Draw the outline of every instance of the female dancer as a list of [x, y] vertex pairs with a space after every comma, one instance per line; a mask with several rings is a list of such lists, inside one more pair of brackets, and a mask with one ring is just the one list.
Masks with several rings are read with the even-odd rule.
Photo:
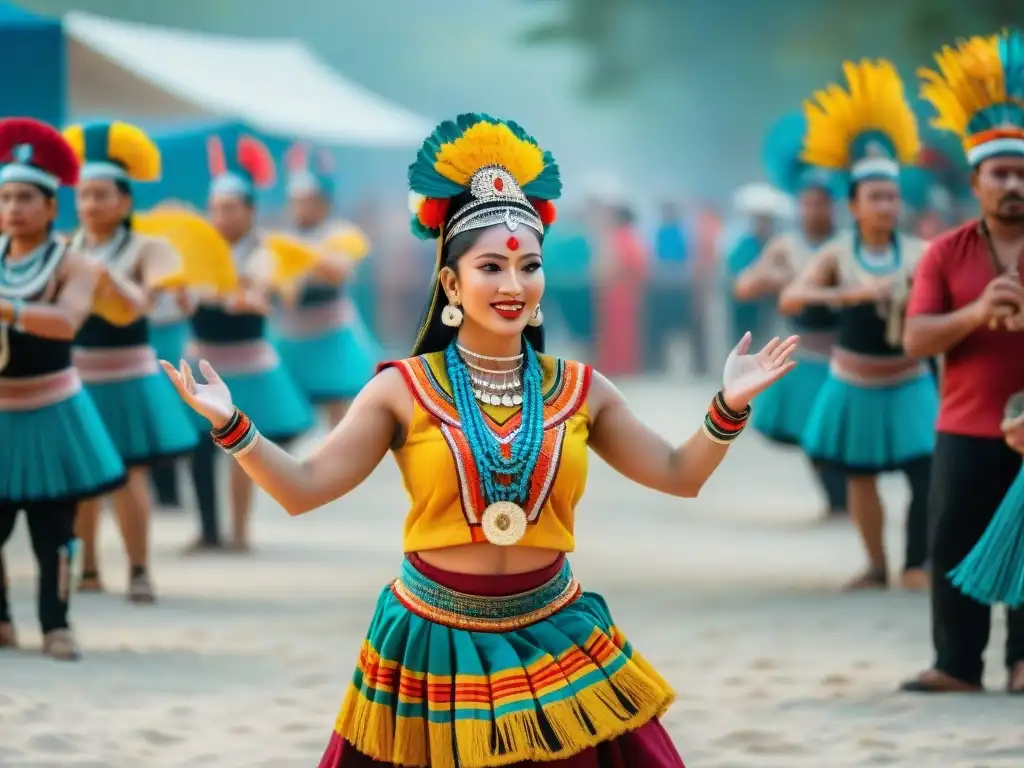
[[666, 682], [635, 652], [614, 624], [601, 597], [582, 592], [564, 555], [573, 549], [574, 508], [585, 488], [588, 445], [628, 478], [681, 498], [696, 496], [746, 422], [749, 399], [791, 369], [796, 339], [772, 342], [757, 355], [746, 355], [747, 335], [729, 357], [723, 390], [713, 399], [703, 427], [677, 449], [638, 422], [612, 385], [588, 366], [543, 355], [540, 303], [544, 287], [541, 246], [561, 185], [556, 164], [517, 124], [470, 113], [440, 125], [424, 144], [409, 173], [412, 189], [425, 196], [413, 227], [439, 242], [430, 306], [412, 358], [389, 364], [361, 391], [347, 417], [309, 461], [296, 460], [256, 432], [255, 421], [233, 406], [231, 391], [207, 361], [199, 363], [207, 384], [197, 384], [189, 367], [164, 366], [186, 401], [213, 423], [215, 440], [291, 514], [298, 515], [344, 495], [364, 480], [391, 449], [411, 495], [401, 576], [383, 592], [322, 768], [399, 765], [444, 768], [545, 763], [555, 766], [682, 766], [658, 718], [674, 697]]
[[[255, 196], [257, 188], [272, 184], [275, 172], [272, 159], [265, 147], [251, 136], [240, 138], [234, 157], [226, 157], [219, 139], [212, 136], [209, 143], [212, 180], [209, 199], [210, 221], [232, 247], [241, 288], [231, 296], [203, 298], [192, 318], [192, 340], [188, 352], [191, 357], [206, 359], [220, 369], [239, 406], [266, 425], [267, 435], [278, 441], [288, 441], [310, 428], [314, 416], [305, 398], [282, 365], [267, 337], [266, 323], [271, 293], [271, 263], [255, 228]], [[215, 486], [215, 443], [204, 430], [191, 467], [200, 514], [201, 534], [189, 551], [221, 549]], [[237, 463], [230, 472], [232, 527], [231, 550], [249, 550], [248, 522], [252, 504], [253, 483]]]
[[[13, 531], [18, 511], [24, 508], [39, 569], [38, 601], [44, 652], [57, 659], [77, 659], [80, 653], [67, 620], [75, 549], [74, 518], [77, 503], [118, 487], [124, 482], [125, 469], [97, 411], [72, 364], [72, 341], [89, 314], [103, 269], [67, 249], [66, 243], [52, 234], [58, 186], [75, 184], [80, 166], [74, 152], [57, 130], [33, 120], [16, 118], [0, 121], [0, 157], [7, 163], [0, 171], [0, 207], [5, 233], [0, 240], [0, 502], [0, 548]], [[0, 647], [17, 644], [6, 598], [6, 581], [0, 572]]]
[[[75, 338], [74, 362], [128, 470], [128, 484], [113, 494], [113, 503], [129, 562], [128, 598], [136, 603], [153, 602], [153, 588], [148, 572], [150, 507], [147, 469], [153, 464], [189, 453], [198, 441], [194, 424], [159, 369], [153, 347], [149, 343], [148, 311], [159, 279], [173, 274], [180, 265], [180, 257], [167, 242], [131, 231], [132, 182], [155, 182], [160, 176], [160, 150], [140, 128], [121, 122], [71, 126], [63, 133], [82, 163], [76, 194], [76, 208], [82, 227], [73, 238], [71, 248], [98, 262], [133, 310], [126, 324], [115, 324], [93, 313]], [[83, 570], [80, 591], [102, 591], [97, 550], [101, 502], [98, 498], [80, 503], [75, 530], [83, 545]]]
[[276, 322], [277, 348], [287, 369], [312, 403], [324, 407], [332, 427], [339, 423], [351, 401], [373, 374], [377, 358], [376, 346], [351, 299], [345, 296], [345, 287], [358, 261], [368, 254], [369, 244], [365, 236], [352, 224], [329, 219], [334, 193], [334, 182], [323, 152], [312, 158], [305, 146], [295, 145], [286, 159], [289, 168], [288, 191], [291, 213], [298, 235], [325, 254], [302, 287], [296, 306], [286, 307]]
[[[755, 301], [767, 296], [778, 296], [782, 290], [811, 259], [813, 253], [834, 235], [833, 192], [836, 186], [834, 175], [825, 170], [811, 167], [800, 160], [807, 124], [802, 113], [794, 113], [779, 120], [768, 133], [765, 149], [765, 159], [772, 184], [796, 197], [799, 209], [799, 230], [779, 233], [771, 239], [755, 262], [741, 273], [734, 284], [734, 296], [741, 301]], [[825, 306], [810, 306], [791, 319], [792, 328], [801, 335], [800, 364], [793, 375], [758, 398], [757, 409], [752, 419], [753, 428], [775, 443], [800, 446], [810, 407], [826, 379], [837, 319], [834, 311]], [[846, 510], [846, 476], [835, 467], [815, 466], [815, 472], [826, 495], [829, 516], [843, 515]]]
[[900, 203], [900, 163], [911, 163], [920, 149], [916, 121], [895, 68], [887, 61], [843, 65], [850, 87], [849, 93], [834, 85], [806, 106], [808, 128], [802, 159], [818, 166], [849, 173], [849, 201], [855, 224], [853, 231], [839, 235], [822, 248], [780, 298], [781, 311], [792, 315], [810, 306], [828, 305], [839, 310], [838, 339], [832, 355], [829, 375], [809, 415], [804, 435], [804, 449], [812, 460], [839, 466], [847, 472], [850, 509], [861, 535], [869, 560], [868, 570], [849, 584], [850, 589], [883, 588], [888, 584], [887, 562], [883, 541], [884, 515], [877, 489], [877, 475], [897, 469], [908, 475], [912, 496], [907, 518], [906, 550], [902, 583], [907, 589], [927, 589], [927, 502], [938, 400], [934, 379], [925, 364], [904, 354], [901, 344], [902, 325], [911, 276], [925, 246], [922, 240], [896, 233]]

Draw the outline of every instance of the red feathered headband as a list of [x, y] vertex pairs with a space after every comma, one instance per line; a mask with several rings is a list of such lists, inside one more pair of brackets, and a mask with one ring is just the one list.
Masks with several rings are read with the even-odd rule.
[[60, 185], [71, 186], [77, 183], [80, 165], [75, 152], [58, 130], [42, 122], [28, 118], [11, 118], [0, 121], [0, 163], [4, 164], [0, 172], [0, 183], [19, 182], [36, 184], [55, 191]]
[[209, 137], [207, 144], [209, 169], [212, 178], [216, 180], [223, 177], [235, 176], [248, 180], [254, 189], [264, 189], [273, 185], [276, 179], [275, 163], [269, 150], [263, 143], [251, 136], [246, 135], [239, 138], [236, 145], [236, 153], [233, 161], [229, 161], [220, 138], [215, 135]]

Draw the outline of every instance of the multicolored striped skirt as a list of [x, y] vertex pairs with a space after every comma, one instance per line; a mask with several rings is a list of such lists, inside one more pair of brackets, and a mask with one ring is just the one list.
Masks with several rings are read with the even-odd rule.
[[601, 596], [582, 591], [563, 555], [549, 568], [521, 575], [492, 577], [448, 573], [410, 555], [403, 563], [400, 576], [381, 595], [350, 686], [319, 768], [384, 768], [388, 766], [476, 768], [541, 764], [569, 768], [682, 768], [683, 763], [658, 719], [675, 697], [667, 682], [637, 653], [617, 629]]

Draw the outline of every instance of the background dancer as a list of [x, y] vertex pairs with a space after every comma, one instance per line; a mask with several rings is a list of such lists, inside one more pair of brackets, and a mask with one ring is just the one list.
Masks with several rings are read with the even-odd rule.
[[[91, 309], [101, 270], [67, 249], [65, 242], [52, 234], [58, 186], [76, 184], [79, 166], [75, 153], [57, 130], [31, 119], [0, 120], [0, 161], [8, 163], [0, 170], [0, 203], [5, 233], [0, 239], [0, 509], [0, 548], [12, 533], [19, 510], [24, 509], [39, 570], [38, 605], [44, 652], [57, 659], [78, 659], [79, 650], [67, 618], [76, 550], [74, 524], [76, 504], [122, 485], [126, 469], [88, 393], [84, 391], [71, 359], [72, 341]], [[17, 644], [8, 605], [5, 573], [0, 572], [0, 648]]]
[[[825, 170], [811, 167], [800, 160], [806, 131], [806, 121], [802, 113], [794, 113], [778, 121], [769, 132], [765, 146], [765, 160], [771, 183], [797, 198], [799, 216], [797, 229], [778, 234], [770, 240], [756, 261], [739, 275], [734, 286], [735, 297], [742, 301], [755, 301], [768, 296], [776, 297], [810, 261], [815, 251], [834, 235], [834, 191], [837, 185], [835, 175]], [[837, 319], [834, 309], [824, 306], [809, 306], [789, 321], [792, 332], [801, 335], [801, 344], [797, 356], [800, 363], [791, 375], [759, 396], [752, 420], [753, 428], [775, 443], [800, 446], [811, 404], [827, 377], [829, 359], [834, 342]], [[814, 469], [827, 500], [827, 516], [846, 515], [846, 476], [839, 467], [814, 465]]]
[[[187, 454], [195, 447], [197, 437], [192, 420], [158, 368], [157, 358], [149, 341], [149, 311], [161, 280], [176, 274], [181, 268], [180, 257], [167, 241], [132, 231], [132, 182], [156, 182], [162, 173], [159, 149], [140, 128], [123, 122], [71, 126], [63, 133], [82, 163], [75, 204], [81, 226], [70, 247], [95, 262], [111, 288], [119, 293], [130, 311], [115, 322], [94, 312], [81, 328], [75, 340], [74, 362], [128, 470], [128, 484], [114, 493], [112, 500], [129, 563], [128, 598], [134, 602], [153, 602], [154, 594], [148, 569], [150, 508], [148, 470], [153, 464]], [[97, 546], [101, 501], [97, 498], [80, 504], [75, 530], [83, 546], [81, 591], [102, 591]]]
[[920, 148], [916, 119], [904, 96], [902, 83], [894, 66], [887, 61], [865, 62], [843, 64], [850, 91], [832, 86], [806, 105], [808, 128], [803, 159], [809, 163], [849, 174], [850, 209], [855, 221], [854, 229], [831, 240], [782, 294], [780, 306], [785, 313], [796, 313], [813, 304], [839, 308], [838, 334], [827, 379], [810, 413], [804, 437], [804, 447], [811, 459], [836, 465], [848, 472], [849, 505], [870, 561], [866, 572], [848, 584], [849, 589], [884, 588], [889, 584], [884, 539], [884, 513], [877, 489], [877, 475], [898, 469], [906, 473], [912, 493], [907, 516], [905, 560], [901, 583], [906, 589], [927, 589], [927, 496], [938, 399], [934, 380], [926, 365], [905, 355], [901, 346], [902, 323], [909, 283], [925, 243], [896, 231], [900, 207], [899, 163], [912, 163]]
[[[207, 360], [216, 366], [229, 384], [240, 408], [259, 416], [269, 436], [278, 441], [287, 441], [306, 431], [313, 423], [312, 411], [267, 338], [266, 319], [270, 307], [272, 267], [270, 254], [263, 248], [255, 226], [256, 190], [273, 184], [275, 171], [272, 158], [266, 148], [253, 137], [243, 136], [232, 154], [226, 154], [217, 136], [210, 139], [211, 186], [208, 205], [211, 223], [231, 245], [241, 288], [231, 296], [202, 299], [193, 317], [189, 356]], [[218, 520], [215, 469], [216, 446], [204, 428], [191, 466], [201, 521], [201, 535], [188, 551], [223, 549]], [[235, 463], [230, 469], [232, 535], [228, 547], [236, 552], [250, 550], [248, 522], [253, 500], [253, 483]]]
[[[666, 683], [615, 628], [602, 597], [580, 591], [564, 553], [574, 548], [573, 511], [585, 488], [588, 446], [630, 480], [681, 497], [696, 495], [745, 425], [750, 398], [790, 370], [797, 339], [775, 340], [756, 355], [746, 355], [751, 336], [745, 335], [726, 363], [724, 390], [715, 398], [703, 426], [678, 450], [641, 424], [612, 385], [588, 366], [543, 355], [541, 242], [561, 187], [557, 164], [519, 126], [479, 115], [464, 115], [435, 129], [409, 170], [413, 191], [426, 196], [413, 225], [421, 236], [438, 239], [436, 268], [429, 290], [430, 305], [412, 358], [391, 364], [364, 388], [347, 417], [308, 461], [298, 461], [259, 435], [253, 421], [232, 405], [232, 391], [208, 363], [200, 367], [208, 383], [198, 385], [189, 366], [164, 366], [187, 402], [211, 421], [217, 441], [292, 514], [300, 514], [350, 492], [393, 450], [413, 502], [403, 542], [407, 556], [400, 579], [384, 591], [321, 768], [397, 765], [442, 768], [537, 764], [682, 768], [682, 763], [658, 719], [674, 697]], [[450, 683], [431, 686], [429, 713], [425, 682], [441, 676]], [[386, 693], [402, 688], [402, 701]]]
[[[910, 299], [904, 340], [908, 352], [920, 357], [945, 356], [931, 496], [934, 577], [931, 591], [933, 666], [902, 686], [905, 690], [925, 692], [981, 690], [984, 654], [990, 635], [991, 608], [961, 593], [946, 575], [974, 548], [1020, 470], [1021, 456], [1006, 445], [1001, 427], [1006, 402], [1024, 387], [1024, 333], [1008, 331], [1006, 325], [1024, 313], [1024, 295], [1019, 276], [1024, 265], [1024, 113], [1010, 95], [1024, 91], [1024, 71], [1019, 58], [1024, 42], [1017, 32], [1004, 36], [976, 37], [936, 55], [938, 71], [924, 71], [923, 95], [937, 110], [936, 126], [959, 134], [973, 171], [972, 185], [982, 216], [935, 240], [920, 263]], [[1007, 611], [1006, 661], [1011, 692], [1024, 693], [1024, 609]]]
[[354, 224], [331, 218], [334, 193], [332, 170], [325, 152], [311, 154], [304, 145], [297, 145], [290, 150], [287, 160], [289, 173], [288, 183], [289, 209], [297, 235], [321, 253], [322, 258], [302, 284], [296, 305], [286, 307], [280, 314], [275, 325], [276, 345], [284, 363], [298, 385], [313, 404], [325, 407], [331, 428], [339, 423], [352, 399], [372, 376], [379, 356], [376, 343], [360, 316], [354, 303], [346, 294], [346, 285], [359, 262], [369, 253], [370, 245], [366, 237]]

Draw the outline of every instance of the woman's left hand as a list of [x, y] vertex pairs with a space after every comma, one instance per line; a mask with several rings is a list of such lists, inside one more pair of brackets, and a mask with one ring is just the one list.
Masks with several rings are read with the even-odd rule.
[[775, 337], [756, 354], [747, 354], [751, 341], [751, 333], [747, 332], [728, 356], [723, 373], [723, 397], [727, 406], [731, 409], [738, 412], [744, 411], [755, 396], [791, 370], [797, 363], [789, 358], [798, 346], [799, 336], [791, 336], [784, 340]]

